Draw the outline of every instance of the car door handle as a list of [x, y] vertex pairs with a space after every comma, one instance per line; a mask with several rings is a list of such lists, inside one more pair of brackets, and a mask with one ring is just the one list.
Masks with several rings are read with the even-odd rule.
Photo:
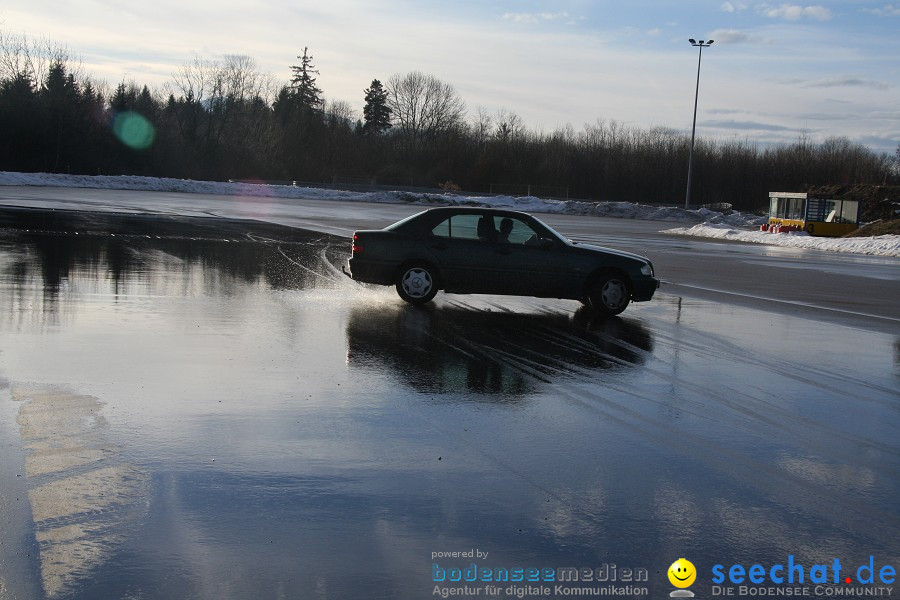
[[442, 251], [447, 249], [448, 245], [444, 243], [434, 243], [436, 244], [432, 244], [432, 248]]
[[502, 246], [498, 247], [494, 248], [495, 253], [497, 253], [503, 255], [507, 255], [511, 253], [511, 250], [507, 247]]

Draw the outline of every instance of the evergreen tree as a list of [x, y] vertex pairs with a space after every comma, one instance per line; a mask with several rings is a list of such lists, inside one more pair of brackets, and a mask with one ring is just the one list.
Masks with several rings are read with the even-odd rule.
[[43, 144], [39, 131], [42, 122], [36, 86], [30, 77], [22, 70], [11, 77], [0, 82], [0, 170], [17, 170], [21, 171], [40, 170], [44, 167], [41, 160]]
[[118, 113], [133, 109], [136, 101], [134, 88], [130, 89], [123, 82], [118, 85], [110, 101], [110, 106], [112, 110]]
[[99, 174], [103, 172], [111, 172], [118, 161], [118, 149], [114, 143], [114, 138], [108, 125], [108, 114], [106, 110], [107, 103], [102, 93], [88, 80], [82, 84], [81, 103], [79, 107], [82, 134], [79, 138], [76, 153], [80, 159], [77, 164], [78, 172], [89, 174]]
[[314, 76], [320, 74], [312, 63], [313, 57], [308, 54], [308, 47], [304, 47], [303, 54], [297, 58], [301, 59], [301, 64], [290, 66], [293, 73], [291, 81], [291, 94], [296, 105], [303, 110], [316, 111], [321, 111], [323, 103], [322, 90], [316, 86], [316, 80]]
[[145, 84], [135, 98], [134, 109], [145, 118], [149, 121], [153, 123], [157, 121], [159, 109], [159, 105], [157, 101], [153, 96], [148, 87]]
[[52, 63], [39, 94], [41, 108], [44, 114], [44, 158], [45, 168], [51, 172], [70, 171], [74, 156], [73, 149], [75, 140], [79, 139], [81, 132], [77, 131], [78, 123], [78, 107], [81, 101], [80, 89], [73, 75], [67, 72], [65, 64], [58, 59]]
[[363, 128], [364, 132], [368, 134], [379, 134], [391, 127], [391, 122], [390, 122], [392, 111], [387, 105], [387, 92], [381, 83], [378, 79], [373, 79], [369, 88], [365, 90], [365, 103], [363, 111], [364, 112], [365, 124]]

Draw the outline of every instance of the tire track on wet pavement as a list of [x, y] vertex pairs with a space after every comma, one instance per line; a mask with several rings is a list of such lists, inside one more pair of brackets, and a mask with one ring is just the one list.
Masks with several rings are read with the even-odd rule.
[[[525, 320], [516, 324], [521, 328], [514, 339], [490, 329], [479, 329], [464, 320], [454, 319], [453, 324], [429, 334], [470, 357], [497, 363], [520, 373], [556, 398], [582, 407], [607, 423], [631, 432], [643, 443], [666, 447], [669, 451], [689, 458], [760, 492], [774, 501], [790, 505], [804, 498], [807, 509], [824, 514], [857, 532], [880, 540], [884, 533], [877, 524], [894, 520], [892, 512], [857, 496], [852, 486], [836, 485], [850, 473], [861, 485], [875, 477], [897, 478], [896, 460], [880, 461], [877, 466], [855, 467], [860, 448], [892, 459], [900, 455], [895, 445], [843, 431], [839, 424], [818, 422], [779, 404], [783, 400], [762, 385], [750, 392], [730, 384], [709, 384], [690, 370], [684, 375], [676, 373], [656, 354], [602, 332], [589, 332], [606, 343], [626, 349], [635, 358], [628, 360], [569, 330], [544, 327], [529, 329]], [[602, 369], [601, 364], [640, 368], [641, 373], [680, 391], [677, 410], [709, 423], [709, 431], [723, 427], [744, 433], [746, 442], [725, 445], [702, 429], [697, 432], [682, 426], [673, 431], [673, 422], [662, 417], [672, 400], [652, 394], [653, 385], [628, 386], [617, 370]], [[715, 345], [704, 333], [683, 327], [677, 334], [678, 351], [696, 353], [693, 358], [741, 361], [753, 359], [750, 352], [723, 341]], [[822, 371], [800, 377], [816, 389], [881, 406], [897, 407], [887, 400], [872, 399], [866, 387], [854, 387], [862, 381], [847, 381], [833, 375], [822, 380], [815, 379]], [[470, 447], [474, 451], [517, 476], [529, 480], [527, 475], [513, 469], [489, 447], [463, 440], [437, 422], [430, 426]], [[777, 432], [774, 460], [764, 454], [756, 456], [743, 451], [740, 444]], [[753, 366], [783, 378], [807, 367], [799, 361], [780, 366], [773, 360], [755, 359]], [[654, 342], [675, 345], [677, 335], [667, 331], [672, 325], [653, 317]], [[567, 363], [568, 350], [598, 359], [595, 366]], [[455, 307], [472, 311], [474, 317], [489, 310], [467, 302], [454, 302]], [[597, 518], [591, 511], [576, 510], [585, 519]], [[876, 383], [870, 391], [891, 392]], [[545, 485], [534, 484], [546, 494]], [[605, 372], [614, 374], [608, 377], [597, 377]], [[836, 438], [843, 442], [839, 449], [835, 444]]]

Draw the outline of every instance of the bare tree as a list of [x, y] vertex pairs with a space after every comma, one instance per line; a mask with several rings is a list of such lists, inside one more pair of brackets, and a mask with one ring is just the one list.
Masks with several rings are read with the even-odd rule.
[[500, 109], [497, 113], [495, 120], [496, 127], [495, 134], [496, 140], [507, 143], [520, 139], [525, 136], [526, 128], [523, 120], [517, 113], [504, 109]]
[[10, 80], [23, 74], [33, 81], [34, 73], [31, 65], [30, 46], [24, 36], [16, 36], [0, 29], [0, 80]]
[[229, 97], [241, 102], [253, 100], [258, 97], [263, 98], [271, 97], [273, 90], [273, 79], [271, 75], [262, 73], [258, 70], [257, 62], [251, 57], [244, 55], [227, 55], [219, 70], [219, 78], [222, 82], [220, 85], [223, 97]]
[[[166, 90], [172, 93], [173, 88], [185, 110], [176, 113], [182, 133], [189, 139], [196, 139], [202, 136], [206, 142], [219, 141], [236, 112], [257, 98], [265, 100], [273, 94], [273, 81], [271, 77], [258, 71], [255, 60], [246, 55], [226, 55], [223, 61], [204, 60], [198, 57], [190, 63], [184, 65], [174, 74], [172, 84], [166, 84]], [[205, 127], [200, 131], [205, 119]]]
[[178, 93], [181, 97], [201, 104], [209, 92], [209, 82], [212, 78], [211, 72], [214, 68], [215, 62], [196, 57], [192, 62], [183, 65], [172, 76], [172, 82], [165, 84], [164, 89], [174, 94]]
[[79, 58], [73, 57], [66, 47], [55, 44], [48, 38], [36, 40], [30, 39], [24, 35], [13, 35], [0, 28], [0, 80], [12, 79], [18, 76], [25, 76], [38, 86], [45, 80], [52, 64], [59, 64], [64, 66], [67, 73], [80, 80], [84, 77], [83, 66]]
[[471, 133], [473, 137], [473, 141], [480, 147], [484, 145], [490, 137], [493, 126], [493, 120], [487, 109], [482, 106], [478, 106], [475, 115], [472, 120], [471, 129]]
[[330, 123], [342, 123], [349, 126], [356, 120], [356, 113], [351, 104], [346, 101], [333, 99], [335, 100], [325, 100], [325, 113], [326, 121]]
[[388, 103], [397, 126], [402, 132], [414, 138], [429, 138], [438, 132], [450, 129], [462, 124], [465, 114], [465, 103], [458, 95], [451, 84], [443, 82], [434, 76], [415, 71], [404, 75], [395, 74], [387, 81]]
[[894, 163], [894, 172], [900, 174], [900, 144], [899, 142], [897, 148], [895, 152]]

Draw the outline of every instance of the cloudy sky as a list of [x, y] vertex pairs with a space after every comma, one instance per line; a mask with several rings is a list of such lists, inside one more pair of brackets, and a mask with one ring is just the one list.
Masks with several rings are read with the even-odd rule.
[[712, 47], [703, 51], [697, 135], [768, 143], [845, 136], [892, 155], [900, 140], [900, 5], [862, 0], [822, 1], [813, 4], [728, 1], [482, 0], [291, 0], [158, 0], [139, 2], [116, 0], [0, 0], [0, 29], [7, 33], [52, 40], [80, 58], [86, 72], [113, 85], [123, 81], [160, 88], [180, 66], [196, 58], [217, 59], [232, 53], [253, 57], [261, 69], [286, 82], [304, 46], [308, 46], [320, 75], [317, 81], [329, 99], [347, 101], [361, 113], [363, 92], [372, 80], [419, 69], [454, 85], [473, 115], [479, 106], [492, 113], [502, 109], [518, 113], [530, 128], [549, 132], [570, 123], [576, 130], [599, 119], [642, 127], [660, 126], [690, 131], [698, 53], [687, 38], [716, 40]]

